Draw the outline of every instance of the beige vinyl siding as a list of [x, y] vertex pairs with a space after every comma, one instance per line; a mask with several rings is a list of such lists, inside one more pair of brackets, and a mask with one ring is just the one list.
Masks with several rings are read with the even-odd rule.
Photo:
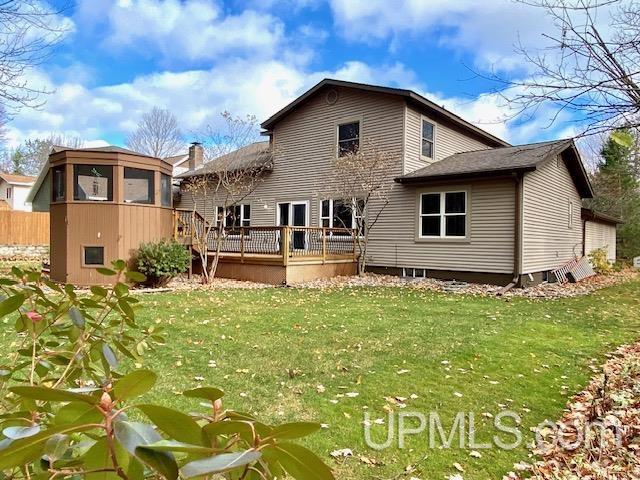
[[609, 261], [616, 261], [616, 226], [610, 224], [592, 221], [585, 221], [585, 251], [587, 255], [595, 250], [602, 248], [606, 248]]
[[[581, 197], [576, 188], [570, 173], [562, 157], [551, 159], [539, 166], [537, 170], [525, 174], [523, 182], [523, 248], [522, 273], [533, 273], [557, 268], [582, 253]], [[570, 229], [569, 203], [573, 203], [572, 226]]]
[[[406, 174], [426, 166], [434, 161], [438, 161], [453, 154], [463, 152], [489, 148], [488, 145], [478, 140], [469, 137], [448, 125], [443, 123], [439, 123], [427, 115], [425, 115], [413, 107], [407, 104], [406, 113], [404, 172]], [[424, 118], [435, 125], [434, 144], [434, 160], [430, 162], [421, 155], [422, 131], [422, 119]]]
[[[463, 242], [447, 239], [424, 242], [416, 239], [417, 219], [417, 197], [422, 188], [396, 185], [392, 193], [392, 198], [378, 225], [371, 231], [368, 260], [370, 265], [392, 267], [420, 268], [440, 270], [455, 270], [475, 272], [506, 273], [513, 273], [515, 183], [509, 180], [498, 180], [446, 186], [441, 190], [468, 190], [470, 195], [469, 240]], [[439, 191], [438, 187], [429, 187], [429, 191]]]
[[[254, 192], [242, 202], [251, 204], [251, 225], [270, 226], [276, 223], [277, 202], [309, 201], [309, 226], [319, 225], [319, 191], [323, 188], [324, 177], [331, 167], [331, 162], [336, 154], [338, 124], [359, 120], [361, 146], [366, 138], [374, 140], [377, 147], [397, 155], [398, 161], [397, 171], [389, 172], [389, 183], [401, 173], [404, 111], [404, 100], [396, 97], [344, 88], [336, 88], [338, 99], [334, 105], [326, 102], [326, 91], [321, 91], [278, 123], [274, 130], [274, 148], [275, 154], [273, 172], [268, 174], [257, 186]], [[182, 192], [179, 208], [192, 208], [193, 204], [189, 192]], [[197, 209], [202, 210], [201, 199]]]

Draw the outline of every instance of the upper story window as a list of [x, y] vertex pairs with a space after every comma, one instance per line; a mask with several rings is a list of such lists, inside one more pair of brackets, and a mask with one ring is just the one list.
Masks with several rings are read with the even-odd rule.
[[66, 184], [65, 175], [65, 165], [54, 166], [51, 170], [52, 180], [52, 202], [65, 201], [65, 182]]
[[124, 201], [127, 203], [150, 204], [154, 204], [154, 171], [127, 167], [124, 167]]
[[339, 125], [338, 128], [338, 155], [343, 156], [357, 152], [359, 148], [360, 134], [360, 122], [353, 122]]
[[172, 193], [171, 176], [166, 174], [161, 174], [161, 206], [170, 207], [172, 202]]
[[421, 156], [432, 159], [434, 158], [434, 133], [435, 129], [434, 124], [424, 119], [422, 120], [421, 149]]
[[568, 205], [568, 228], [571, 229], [573, 228], [574, 207], [574, 204], [571, 200]]
[[79, 201], [113, 201], [113, 167], [102, 165], [79, 165], [74, 165], [74, 200]]
[[421, 193], [420, 198], [419, 229], [420, 238], [466, 237], [467, 209], [467, 194], [464, 190], [460, 192], [449, 192]]

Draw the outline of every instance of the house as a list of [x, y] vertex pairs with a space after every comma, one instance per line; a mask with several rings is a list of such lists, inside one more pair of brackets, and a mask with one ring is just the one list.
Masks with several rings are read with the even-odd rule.
[[[389, 274], [523, 285], [551, 279], [550, 272], [582, 253], [593, 244], [594, 228], [584, 228], [589, 222], [607, 226], [607, 245], [615, 244], [615, 229], [611, 229], [612, 221], [593, 216], [583, 222], [582, 200], [593, 196], [588, 176], [574, 142], [570, 139], [513, 146], [410, 90], [325, 79], [261, 124], [273, 153], [272, 164], [254, 190], [235, 207], [243, 226], [288, 226], [292, 228], [328, 228], [355, 225], [342, 206], [345, 199], [321, 197], [317, 186], [342, 148], [364, 148], [364, 139], [373, 140], [378, 147], [394, 155], [397, 160], [387, 177], [391, 190], [389, 201], [374, 229], [370, 230], [367, 262], [369, 270]], [[184, 192], [189, 180], [206, 172], [200, 167], [179, 175], [185, 180], [177, 207], [186, 210], [201, 210], [203, 200]], [[308, 248], [308, 234], [298, 234], [299, 249]], [[216, 212], [206, 220], [215, 222], [221, 216]]]
[[16, 210], [21, 211], [31, 211], [31, 206], [27, 199], [28, 194], [35, 181], [36, 177], [3, 173], [0, 173], [0, 209]]

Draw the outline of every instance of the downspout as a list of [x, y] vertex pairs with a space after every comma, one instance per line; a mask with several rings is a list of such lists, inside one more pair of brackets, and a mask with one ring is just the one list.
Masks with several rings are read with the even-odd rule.
[[503, 295], [514, 287], [519, 283], [521, 274], [520, 271], [520, 266], [522, 253], [521, 244], [521, 231], [522, 217], [521, 212], [522, 206], [521, 202], [522, 196], [523, 173], [518, 172], [514, 175], [515, 187], [514, 210], [514, 254], [513, 277], [510, 283], [501, 289], [498, 293], [498, 295]]

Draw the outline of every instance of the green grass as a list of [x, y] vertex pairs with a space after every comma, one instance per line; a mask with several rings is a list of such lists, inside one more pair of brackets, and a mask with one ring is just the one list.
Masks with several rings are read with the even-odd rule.
[[[526, 446], [508, 451], [496, 449], [483, 450], [481, 459], [470, 457], [467, 449], [428, 449], [428, 434], [409, 437], [404, 449], [371, 450], [364, 444], [363, 413], [369, 411], [373, 419], [385, 417], [385, 424], [371, 427], [378, 440], [387, 433], [385, 397], [418, 395], [401, 411], [438, 412], [448, 429], [456, 411], [475, 412], [477, 441], [484, 441], [497, 433], [482, 412], [499, 413], [501, 403], [522, 415], [521, 431], [530, 438], [529, 428], [543, 420], [559, 418], [569, 395], [581, 389], [592, 375], [588, 365], [600, 365], [604, 354], [619, 344], [636, 340], [640, 319], [639, 280], [580, 298], [548, 301], [505, 300], [447, 295], [396, 288], [363, 288], [323, 291], [287, 289], [200, 291], [140, 296], [144, 308], [138, 313], [143, 322], [154, 322], [167, 327], [167, 342], [145, 361], [161, 375], [152, 397], [157, 400], [188, 411], [194, 404], [176, 393], [201, 383], [224, 388], [226, 407], [255, 412], [265, 421], [314, 420], [330, 425], [304, 442], [333, 467], [339, 479], [390, 478], [401, 473], [407, 465], [427, 456], [417, 472], [407, 475], [425, 479], [442, 479], [456, 472], [452, 465], [456, 461], [465, 468], [464, 479], [501, 478], [516, 462], [528, 459]], [[364, 465], [357, 457], [335, 462], [328, 452], [344, 448], [377, 461], [379, 466]], [[0, 342], [5, 347], [11, 338], [8, 328], [4, 328]], [[335, 397], [348, 392], [358, 392], [357, 398]], [[317, 385], [325, 386], [324, 394], [317, 391]]]

